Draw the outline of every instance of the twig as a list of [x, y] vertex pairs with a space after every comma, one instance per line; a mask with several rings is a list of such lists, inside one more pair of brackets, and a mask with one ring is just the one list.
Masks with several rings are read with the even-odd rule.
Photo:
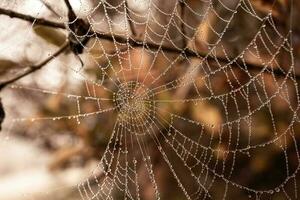
[[[65, 3], [67, 7], [68, 11], [68, 25], [69, 33], [70, 47], [72, 52], [76, 55], [83, 53], [84, 47], [88, 42], [90, 39], [90, 37], [86, 36], [89, 34], [90, 30], [90, 24], [86, 23], [83, 19], [77, 17], [70, 3], [69, 4], [69, 0], [65, 0]], [[79, 40], [77, 39], [80, 38]]]
[[43, 19], [44, 18], [38, 18], [28, 15], [23, 14], [9, 10], [1, 8], [0, 9], [0, 15], [6, 15], [12, 18], [18, 18], [38, 25], [42, 25], [51, 27], [56, 28], [60, 28], [65, 29], [65, 25], [62, 23], [55, 22]]
[[50, 3], [43, 1], [45, 0], [40, 0], [45, 7], [58, 17], [61, 17], [61, 15], [60, 15], [53, 9], [51, 5], [48, 4]]
[[56, 57], [60, 55], [63, 52], [69, 47], [69, 42], [67, 42], [58, 49], [54, 54], [50, 56], [46, 59], [40, 63], [40, 64], [27, 67], [27, 70], [23, 73], [0, 84], [0, 90], [1, 90], [6, 86], [28, 75], [40, 69]]
[[77, 17], [69, 1], [70, 0], [64, 0], [66, 5], [68, 9], [68, 15], [69, 23], [70, 23], [74, 22], [77, 18]]
[[[149, 49], [156, 51], [159, 49], [168, 53], [181, 54], [186, 56], [187, 57], [192, 57], [200, 59], [206, 58], [207, 61], [212, 62], [218, 62], [224, 64], [226, 64], [235, 59], [231, 58], [218, 57], [214, 56], [205, 54], [207, 53], [195, 52], [190, 50], [185, 48], [186, 49], [176, 49], [172, 47], [164, 46], [160, 46], [152, 43], [148, 43], [144, 44], [143, 43], [142, 41], [136, 40], [129, 38], [129, 42], [132, 47], [141, 47], [145, 46]], [[245, 62], [241, 60], [237, 60], [231, 64], [232, 66], [245, 70], [252, 70], [257, 71], [261, 70], [266, 66]], [[120, 43], [122, 43], [126, 44], [126, 39], [120, 36], [115, 35], [114, 38], [110, 35], [103, 34], [95, 32], [94, 34], [99, 38], [113, 42], [114, 40]], [[288, 74], [279, 69], [273, 69], [272, 67], [268, 66], [267, 65], [266, 69], [273, 72], [275, 75], [284, 77]], [[296, 79], [300, 80], [300, 76], [296, 75]]]
[[[142, 41], [130, 38], [128, 38], [128, 41], [132, 47], [142, 47], [144, 46], [151, 50], [158, 51], [159, 49], [167, 53], [181, 54], [187, 57], [192, 57], [200, 59], [206, 58], [210, 62], [218, 62], [224, 64], [228, 64], [232, 58], [226, 58], [209, 55], [205, 53], [192, 51], [186, 48], [185, 49], [173, 48], [175, 47], [162, 46], [152, 43], [148, 42], [144, 43]], [[4, 14], [12, 17], [16, 17], [24, 20], [34, 22], [37, 24], [66, 29], [65, 25], [63, 24], [49, 21], [39, 18], [32, 17], [28, 15], [21, 14], [16, 12], [0, 8], [0, 14]], [[121, 37], [123, 36], [105, 34], [89, 30], [89, 37], [95, 37], [113, 42], [115, 41], [126, 44], [127, 38]], [[259, 71], [265, 66], [244, 62], [240, 60], [237, 60], [230, 65], [238, 68], [246, 70], [254, 70]], [[77, 18], [68, 0], [65, 0], [67, 6], [69, 11], [69, 20], [76, 20]], [[271, 71], [276, 75], [285, 77], [286, 73], [279, 69], [273, 69], [269, 66], [267, 66], [267, 70]], [[300, 75], [295, 75], [296, 80], [300, 80]], [[85, 26], [81, 24], [80, 28], [84, 28]], [[88, 31], [87, 29], [82, 31], [83, 32]], [[70, 25], [75, 24], [74, 22]], [[79, 20], [80, 24], [82, 22]], [[88, 40], [90, 38], [85, 38]], [[78, 28], [78, 25], [75, 26]]]

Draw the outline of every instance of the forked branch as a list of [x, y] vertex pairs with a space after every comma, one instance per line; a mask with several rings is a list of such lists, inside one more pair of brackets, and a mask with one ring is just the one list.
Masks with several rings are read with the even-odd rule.
[[40, 69], [56, 57], [60, 55], [63, 52], [69, 47], [69, 42], [67, 42], [58, 49], [55, 53], [47, 58], [39, 64], [38, 65], [28, 66], [25, 72], [4, 82], [0, 83], [0, 90], [1, 90], [6, 86], [28, 75]]
[[64, 0], [68, 10], [68, 18], [70, 23], [74, 22], [77, 18], [77, 17], [69, 1], [70, 0]]
[[[255, 64], [240, 60], [231, 58], [227, 58], [209, 55], [205, 53], [200, 52], [196, 52], [186, 48], [182, 49], [173, 47], [166, 46], [162, 46], [149, 42], [143, 43], [145, 42], [132, 38], [127, 38], [117, 35], [110, 35], [92, 31], [89, 24], [85, 23], [82, 19], [78, 19], [68, 0], [64, 0], [68, 9], [69, 27], [72, 31], [79, 32], [75, 34], [82, 35], [88, 33], [82, 44], [73, 44], [69, 43], [67, 46], [71, 45], [72, 51], [76, 54], [82, 53], [82, 46], [88, 42], [90, 38], [95, 37], [100, 39], [107, 40], [112, 42], [117, 41], [115, 42], [127, 44], [128, 41], [132, 47], [145, 47], [151, 50], [156, 51], [160, 50], [168, 53], [179, 54], [185, 57], [192, 57], [200, 59], [205, 59], [209, 62], [213, 62], [217, 63], [227, 64], [231, 62], [231, 66], [241, 69], [259, 71], [265, 68], [267, 69], [263, 71], [267, 71], [271, 72], [277, 76], [282, 77], [287, 76], [287, 72], [280, 69], [273, 69], [272, 67]], [[36, 18], [31, 16], [0, 8], [0, 14], [6, 15], [12, 17], [14, 17], [37, 24], [57, 28], [68, 29], [64, 24], [50, 21], [46, 20], [42, 18]], [[20, 77], [20, 78], [16, 77], [16, 81], [17, 80], [32, 72], [30, 70]], [[295, 75], [296, 80], [300, 80], [300, 75]], [[36, 69], [36, 65], [35, 67], [30, 67], [30, 69]], [[0, 90], [3, 86], [3, 84], [0, 84]], [[184, 5], [182, 5], [181, 9], [184, 9]], [[38, 68], [43, 67], [39, 65]]]

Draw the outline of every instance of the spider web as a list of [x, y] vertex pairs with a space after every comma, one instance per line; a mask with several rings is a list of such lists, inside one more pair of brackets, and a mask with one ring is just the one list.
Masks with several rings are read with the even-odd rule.
[[[297, 176], [300, 161], [295, 131], [299, 125], [298, 113], [299, 105], [298, 85], [294, 70], [293, 48], [291, 42], [292, 31], [279, 29], [272, 9], [266, 13], [259, 12], [252, 1], [247, 0], [225, 1], [173, 1], [119, 0], [120, 1], [81, 2], [77, 14], [91, 24], [91, 30], [98, 33], [88, 44], [83, 44], [82, 39], [91, 35], [73, 35], [75, 40], [84, 47], [83, 66], [59, 63], [75, 74], [72, 78], [80, 82], [85, 91], [80, 94], [64, 91], [55, 91], [46, 87], [36, 87], [24, 84], [11, 85], [10, 90], [14, 93], [21, 91], [38, 96], [40, 100], [59, 96], [61, 100], [76, 107], [77, 113], [61, 113], [56, 116], [35, 116], [12, 118], [7, 129], [11, 132], [19, 127], [36, 126], [55, 126], [62, 121], [69, 123], [76, 123], [78, 127], [92, 122], [101, 124], [104, 129], [109, 129], [108, 134], [104, 131], [97, 133], [108, 135], [106, 147], [99, 156], [100, 161], [97, 167], [86, 180], [78, 184], [78, 193], [83, 200], [100, 199], [145, 199], [145, 193], [152, 199], [167, 199], [173, 196], [164, 191], [176, 192], [177, 199], [233, 199], [238, 193], [245, 199], [258, 199], [271, 198], [280, 194], [283, 199], [297, 199]], [[259, 158], [269, 161], [268, 155], [271, 150], [277, 152], [279, 159], [272, 164], [280, 170], [280, 176], [275, 170], [256, 174], [246, 167], [244, 171], [240, 168]], [[272, 182], [268, 185], [254, 184], [264, 180]], [[102, 36], [111, 35], [113, 42], [106, 41]], [[84, 107], [87, 103], [93, 105], [91, 110]], [[90, 68], [94, 71], [92, 75], [84, 71]], [[167, 182], [160, 181], [168, 176]], [[126, 38], [120, 43], [119, 37]], [[238, 43], [243, 48], [236, 48]]]

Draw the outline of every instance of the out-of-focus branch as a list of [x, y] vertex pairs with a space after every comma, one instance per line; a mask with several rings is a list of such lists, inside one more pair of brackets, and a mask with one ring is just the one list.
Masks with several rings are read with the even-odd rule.
[[58, 49], [54, 54], [50, 56], [39, 64], [38, 65], [28, 66], [26, 71], [23, 73], [4, 82], [0, 83], [0, 90], [1, 90], [6, 86], [28, 75], [42, 68], [43, 67], [52, 60], [56, 57], [58, 56], [68, 48], [70, 44], [71, 43], [67, 42]]
[[68, 28], [70, 31], [69, 33], [70, 47], [72, 51], [75, 55], [81, 54], [83, 51], [84, 47], [90, 39], [91, 38], [85, 35], [88, 35], [90, 31], [90, 24], [86, 23], [83, 19], [77, 17], [69, 1], [70, 0], [64, 0], [68, 10]]
[[23, 20], [26, 21], [33, 23], [37, 25], [42, 25], [51, 27], [56, 28], [58, 28], [65, 29], [65, 25], [62, 23], [55, 22], [47, 20], [42, 18], [38, 18], [28, 15], [23, 14], [9, 10], [1, 8], [0, 9], [0, 15], [4, 15], [8, 16], [12, 18], [18, 18]]
[[[269, 71], [280, 77], [285, 77], [287, 73], [279, 69], [272, 69], [272, 67], [268, 66], [259, 65], [240, 60], [235, 60], [232, 58], [227, 58], [216, 56], [209, 55], [206, 53], [200, 52], [196, 52], [186, 48], [182, 49], [173, 47], [166, 46], [162, 46], [149, 42], [143, 43], [145, 42], [135, 39], [131, 38], [127, 38], [117, 35], [110, 35], [97, 32], [90, 30], [90, 25], [85, 23], [82, 19], [78, 19], [70, 4], [68, 0], [65, 0], [68, 10], [69, 23], [69, 28], [75, 33], [79, 35], [83, 35], [87, 33], [87, 35], [81, 43], [70, 43], [72, 51], [76, 54], [81, 54], [83, 49], [82, 45], [84, 45], [88, 42], [90, 38], [95, 37], [113, 42], [124, 43], [125, 45], [128, 41], [132, 47], [145, 47], [151, 50], [156, 51], [160, 50], [166, 53], [180, 54], [186, 57], [192, 57], [200, 59], [205, 59], [209, 62], [214, 62], [218, 63], [227, 64], [231, 62], [231, 67], [236, 67], [240, 69], [249, 70], [259, 71], [266, 67], [265, 71]], [[40, 18], [36, 18], [31, 16], [18, 13], [13, 11], [0, 8], [0, 14], [9, 15], [7, 16], [15, 17], [38, 24], [48, 26], [66, 29], [65, 25], [60, 23], [53, 22]], [[300, 75], [296, 75], [297, 80], [300, 80]], [[0, 87], [1, 90], [1, 84]]]
[[77, 17], [69, 1], [70, 0], [64, 0], [68, 10], [68, 18], [70, 23], [74, 22], [77, 18]]
[[[144, 46], [151, 50], [156, 51], [160, 50], [166, 52], [164, 53], [168, 53], [181, 54], [186, 57], [192, 57], [200, 59], [205, 59], [209, 62], [213, 62], [223, 64], [228, 64], [231, 62], [230, 66], [245, 70], [249, 70], [258, 71], [263, 70], [261, 69], [266, 68], [265, 72], [266, 71], [267, 71], [271, 72], [277, 76], [281, 77], [285, 77], [288, 73], [278, 69], [273, 69], [272, 67], [268, 66], [260, 65], [251, 63], [237, 59], [220, 57], [221, 56], [215, 56], [209, 55], [205, 53], [199, 52], [195, 52], [186, 48], [184, 49], [178, 49], [173, 47], [163, 46], [158, 45], [153, 43], [146, 42], [145, 44], [141, 41], [130, 38], [129, 37], [129, 42], [132, 47], [142, 47]], [[115, 35], [115, 36], [103, 34], [96, 32], [94, 32], [95, 36], [98, 38], [110, 41], [112, 42], [117, 41], [117, 42], [126, 44], [127, 39], [123, 37]], [[297, 80], [300, 80], [300, 75], [296, 75]]]
[[61, 15], [56, 12], [49, 3], [43, 0], [40, 0], [43, 5], [55, 15], [58, 17], [61, 17]]

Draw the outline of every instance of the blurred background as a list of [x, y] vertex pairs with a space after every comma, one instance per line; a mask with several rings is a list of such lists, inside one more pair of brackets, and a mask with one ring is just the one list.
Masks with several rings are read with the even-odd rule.
[[[300, 14], [300, 2], [288, 0], [212, 0], [208, 1], [190, 0], [181, 1], [115, 0], [100, 1], [92, 0], [69, 0], [77, 16], [92, 26], [93, 31], [124, 38], [122, 42], [92, 36], [86, 44], [82, 44], [82, 35], [71, 35], [69, 30], [44, 26], [8, 16], [0, 12], [0, 79], [1, 83], [23, 73], [27, 66], [36, 65], [56, 52], [69, 39], [75, 37], [83, 46], [83, 54], [68, 49], [39, 70], [4, 88], [1, 92], [1, 99], [6, 114], [0, 135], [0, 200], [34, 199], [49, 200], [103, 199], [107, 195], [114, 199], [124, 199], [124, 188], [116, 183], [109, 195], [95, 180], [102, 180], [107, 169], [101, 158], [123, 163], [125, 158], [117, 158], [116, 152], [107, 149], [111, 144], [111, 134], [120, 131], [113, 126], [120, 115], [123, 122], [129, 128], [125, 133], [125, 137], [131, 138], [131, 128], [136, 129], [137, 134], [149, 131], [149, 122], [153, 120], [155, 126], [153, 133], [160, 143], [145, 135], [138, 136], [145, 143], [143, 149], [150, 158], [152, 172], [156, 181], [155, 185], [135, 140], [127, 146], [135, 145], [136, 151], [124, 154], [140, 176], [134, 182], [139, 186], [139, 195], [133, 194], [125, 197], [135, 199], [156, 199], [156, 184], [161, 199], [187, 199], [187, 194], [192, 199], [294, 199], [300, 198], [298, 169], [300, 164], [299, 150], [300, 138], [299, 114], [300, 46], [300, 29], [298, 25]], [[12, 11], [65, 24], [76, 24], [68, 20], [68, 10], [63, 0], [1, 0], [0, 7]], [[145, 123], [125, 112], [114, 100], [113, 93], [122, 96], [122, 84], [132, 81], [143, 82], [142, 91], [148, 94], [146, 103], [139, 104], [134, 112], [141, 113]], [[82, 198], [81, 193], [86, 190], [100, 192], [99, 196], [88, 195]], [[125, 179], [120, 171], [119, 182], [124, 183]], [[172, 166], [165, 160], [162, 151], [166, 154]], [[129, 185], [129, 193], [138, 186]], [[114, 180], [104, 182], [107, 188]], [[198, 182], [193, 179], [193, 174], [198, 177]], [[203, 187], [199, 190], [199, 181]], [[121, 143], [119, 148], [125, 150]], [[176, 178], [171, 170], [176, 172]], [[139, 131], [138, 124], [142, 124]], [[180, 54], [185, 49], [185, 54]]]

